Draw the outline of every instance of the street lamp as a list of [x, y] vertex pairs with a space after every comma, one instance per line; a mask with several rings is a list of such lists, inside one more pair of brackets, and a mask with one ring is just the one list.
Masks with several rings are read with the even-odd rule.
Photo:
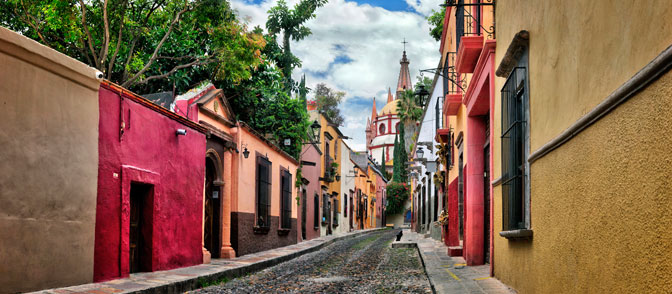
[[419, 103], [418, 103], [420, 107], [424, 107], [424, 97], [428, 96], [429, 94], [430, 93], [426, 90], [424, 85], [420, 84], [416, 89], [415, 93], [413, 94], [419, 98]]
[[321, 126], [317, 120], [315, 120], [311, 125], [310, 127], [312, 132], [313, 140], [316, 142], [314, 143], [319, 143], [320, 132]]
[[420, 159], [423, 158], [424, 158], [424, 151], [422, 147], [418, 147], [420, 148], [416, 151], [416, 158]]

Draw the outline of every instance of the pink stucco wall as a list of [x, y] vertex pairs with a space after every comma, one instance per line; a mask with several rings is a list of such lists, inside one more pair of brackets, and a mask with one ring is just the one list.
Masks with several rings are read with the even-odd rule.
[[[201, 238], [204, 172], [206, 140], [205, 135], [145, 105], [141, 105], [125, 93], [120, 100], [120, 89], [103, 84], [99, 92], [100, 119], [99, 124], [99, 162], [94, 261], [94, 281], [101, 281], [129, 275], [129, 195], [131, 182], [140, 182], [154, 185], [151, 204], [151, 240], [149, 245], [151, 252], [151, 271], [201, 264], [202, 260]], [[184, 136], [176, 136], [176, 129], [186, 129], [188, 133]], [[124, 133], [120, 136], [121, 117], [124, 121]]]
[[[315, 207], [314, 202], [314, 198], [317, 193], [318, 197], [318, 210], [319, 218], [321, 218], [321, 210], [319, 206], [321, 199], [321, 188], [319, 179], [321, 168], [321, 155], [315, 147], [311, 144], [307, 144], [303, 146], [302, 155], [302, 161], [313, 162], [317, 165], [313, 166], [305, 165], [302, 168], [302, 174], [310, 183], [305, 187], [307, 191], [306, 194], [306, 240], [314, 239], [320, 236], [320, 224], [315, 224], [314, 219], [314, 211]], [[299, 236], [301, 236], [301, 215], [299, 215]], [[298, 211], [302, 211], [301, 206]]]

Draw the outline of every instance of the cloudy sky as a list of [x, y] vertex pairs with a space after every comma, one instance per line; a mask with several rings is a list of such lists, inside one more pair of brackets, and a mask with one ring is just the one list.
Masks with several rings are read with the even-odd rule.
[[[302, 60], [303, 66], [293, 72], [295, 80], [305, 73], [308, 87], [313, 88], [319, 83], [324, 83], [330, 88], [346, 92], [345, 101], [340, 105], [346, 120], [341, 130], [347, 136], [353, 138], [345, 142], [354, 150], [361, 151], [365, 150], [365, 126], [367, 118], [371, 116], [372, 98], [376, 97], [378, 111], [385, 105], [388, 87], [392, 88], [393, 93], [397, 83], [404, 38], [409, 42], [406, 46], [407, 54], [410, 61], [411, 78], [415, 81], [420, 69], [436, 68], [440, 57], [439, 44], [429, 36], [429, 26], [425, 18], [434, 9], [440, 9], [441, 0], [330, 0], [328, 4], [318, 9], [315, 17], [307, 23], [313, 34], [302, 41], [292, 43], [292, 52]], [[264, 27], [268, 11], [278, 0], [232, 0], [232, 6], [251, 28], [257, 25]], [[293, 7], [299, 0], [288, 0], [289, 6]]]

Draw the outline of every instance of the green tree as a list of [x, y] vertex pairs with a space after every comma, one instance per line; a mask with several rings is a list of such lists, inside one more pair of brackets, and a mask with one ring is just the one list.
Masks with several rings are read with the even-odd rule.
[[307, 94], [309, 91], [305, 84], [305, 75], [304, 73], [300, 82], [298, 92], [299, 99], [303, 102], [305, 108], [306, 106], [307, 108]]
[[324, 84], [322, 82], [316, 86], [315, 91], [315, 99], [317, 103], [317, 109], [322, 113], [333, 123], [339, 126], [342, 126], [344, 122], [344, 118], [341, 113], [338, 107], [346, 93], [342, 91], [336, 91], [331, 89]]
[[423, 109], [418, 106], [413, 90], [409, 90], [402, 91], [400, 96], [397, 100], [397, 107], [400, 120], [402, 125], [406, 125], [417, 122], [421, 118], [423, 113]]
[[310, 35], [311, 31], [308, 27], [304, 26], [304, 23], [315, 16], [314, 11], [328, 2], [328, 0], [302, 0], [295, 5], [293, 9], [289, 9], [285, 0], [279, 0], [276, 6], [272, 7], [268, 12], [269, 15], [266, 23], [266, 27], [270, 35], [276, 36], [281, 32], [283, 37], [282, 48], [283, 55], [275, 58], [285, 78], [285, 88], [288, 92], [295, 87], [291, 75], [294, 67], [300, 67], [301, 63], [299, 59], [291, 53], [290, 40], [299, 41]]
[[386, 164], [386, 152], [384, 147], [383, 149], [381, 162], [380, 169], [382, 173], [384, 178], [389, 180], [390, 178], [388, 171], [387, 173]]
[[0, 3], [0, 24], [100, 70], [105, 78], [135, 91], [148, 92], [177, 89], [179, 93], [206, 79], [221, 79], [236, 83], [250, 77], [251, 70], [260, 63], [260, 49], [264, 47], [264, 39], [259, 35], [247, 32], [245, 26], [238, 21], [227, 0], [107, 0], [95, 1], [73, 0], [7, 0]]
[[408, 162], [408, 154], [406, 150], [405, 137], [404, 139], [405, 133], [405, 128], [403, 122], [399, 129], [399, 151], [398, 156], [400, 157], [395, 157], [395, 165], [398, 161], [399, 173], [398, 182], [402, 183], [406, 183], [408, 180], [408, 171], [406, 165], [407, 160]]
[[442, 36], [443, 30], [443, 25], [445, 14], [445, 10], [441, 10], [437, 11], [433, 10], [432, 11], [431, 15], [426, 18], [430, 26], [430, 36], [434, 38], [436, 41], [440, 41]]

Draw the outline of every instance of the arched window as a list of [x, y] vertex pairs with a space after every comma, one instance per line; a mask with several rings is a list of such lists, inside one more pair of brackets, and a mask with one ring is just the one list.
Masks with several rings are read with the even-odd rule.
[[379, 133], [380, 135], [384, 135], [386, 130], [385, 125], [386, 124], [381, 124], [379, 128]]

